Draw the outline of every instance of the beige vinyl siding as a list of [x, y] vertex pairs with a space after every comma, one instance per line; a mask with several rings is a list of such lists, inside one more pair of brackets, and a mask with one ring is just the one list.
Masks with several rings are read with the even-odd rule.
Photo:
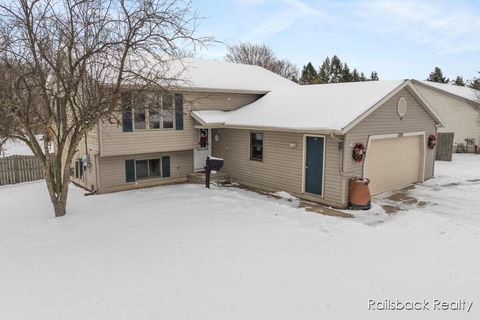
[[[78, 146], [78, 150], [72, 160], [71, 168], [72, 168], [74, 173], [71, 177], [71, 181], [91, 191], [95, 191], [97, 187], [96, 164], [96, 158], [99, 153], [98, 124], [93, 129], [88, 132], [85, 140], [85, 137], [81, 139]], [[90, 156], [91, 166], [86, 168], [84, 171], [85, 176], [83, 180], [75, 178], [75, 161], [82, 158], [87, 152]]]
[[[420, 104], [408, 89], [403, 89], [395, 95], [375, 111], [348, 132], [346, 135], [347, 156], [346, 161], [346, 170], [348, 177], [356, 176], [363, 177], [363, 163], [358, 163], [353, 160], [351, 156], [352, 149], [355, 143], [361, 143], [367, 146], [367, 154], [368, 152], [368, 140], [370, 135], [376, 135], [393, 134], [425, 131], [425, 145], [427, 145], [429, 134], [436, 134], [436, 123]], [[435, 156], [435, 150], [430, 150], [427, 146], [425, 161], [425, 180], [433, 176]], [[397, 112], [397, 104], [400, 97], [404, 97], [407, 102], [407, 112], [402, 121]], [[391, 169], [396, 170], [393, 166]]]
[[[190, 114], [191, 110], [201, 110], [205, 109], [214, 110], [231, 110], [245, 105], [255, 100], [259, 95], [245, 94], [217, 93], [210, 93], [190, 92], [184, 94], [184, 130], [169, 129], [145, 130], [134, 130], [131, 132], [123, 132], [123, 128], [122, 124], [114, 124], [107, 122], [100, 123], [101, 137], [101, 157], [129, 154], [140, 154], [156, 152], [177, 151], [198, 148], [198, 130], [194, 128], [196, 124]], [[116, 116], [121, 120], [121, 113]]]
[[342, 180], [340, 173], [341, 154], [338, 150], [338, 142], [326, 136], [324, 197], [302, 194], [303, 154], [304, 135], [300, 133], [277, 132], [271, 131], [263, 131], [264, 136], [263, 145], [263, 161], [250, 160], [250, 132], [262, 132], [237, 129], [214, 129], [213, 136], [218, 135], [218, 141], [213, 138], [213, 156], [224, 158], [224, 165], [222, 172], [228, 173], [232, 178], [251, 187], [273, 191], [285, 191], [301, 197], [305, 197], [334, 206], [342, 206], [341, 200]]
[[[167, 152], [147, 154], [137, 155], [126, 155], [111, 157], [103, 157], [99, 159], [100, 173], [100, 185], [99, 192], [103, 193], [124, 190], [153, 186], [165, 184], [183, 182], [187, 181], [188, 174], [193, 172], [193, 150], [187, 150], [185, 151]], [[144, 180], [128, 183], [126, 181], [125, 164], [125, 160], [135, 159], [135, 160], [160, 158], [163, 156], [170, 156], [170, 177]]]
[[454, 144], [465, 143], [465, 138], [475, 138], [475, 143], [480, 144], [480, 112], [478, 112], [466, 101], [460, 98], [456, 98], [446, 93], [420, 85], [416, 85], [417, 90], [421, 93], [422, 97], [430, 104], [435, 111], [445, 122], [445, 127], [438, 128], [438, 132], [454, 132]]
[[191, 105], [192, 110], [218, 110], [229, 111], [237, 109], [253, 102], [257, 100], [262, 95], [254, 94], [228, 93], [217, 93], [195, 92], [184, 93], [187, 102]]

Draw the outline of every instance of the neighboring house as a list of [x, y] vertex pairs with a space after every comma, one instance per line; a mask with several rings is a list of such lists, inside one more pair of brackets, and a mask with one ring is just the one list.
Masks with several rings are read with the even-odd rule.
[[445, 123], [445, 127], [439, 128], [439, 132], [454, 132], [454, 150], [457, 150], [456, 146], [459, 144], [465, 144], [467, 139], [475, 139], [475, 145], [480, 145], [480, 109], [478, 109], [480, 102], [480, 92], [470, 88], [452, 85], [426, 81], [419, 81], [413, 80], [414, 85], [422, 96], [442, 119]]
[[[244, 185], [270, 191], [286, 191], [296, 196], [343, 209], [348, 205], [348, 181], [352, 176], [371, 178], [371, 192], [375, 194], [428, 179], [434, 175], [434, 150], [427, 148], [428, 136], [437, 133], [437, 127], [443, 124], [441, 119], [421, 96], [410, 81], [382, 81], [300, 86], [259, 67], [221, 62], [191, 60], [188, 69], [190, 86], [174, 90], [160, 99], [158, 112], [148, 111], [142, 100], [128, 94], [123, 102], [131, 104], [133, 108], [123, 113], [121, 125], [100, 122], [81, 144], [77, 159], [81, 160], [87, 152], [91, 162], [86, 170], [80, 169], [82, 162], [78, 161], [73, 169], [73, 181], [90, 190], [102, 193], [186, 181], [190, 173], [203, 169], [207, 155], [224, 158], [223, 172]], [[357, 142], [366, 146], [366, 158], [361, 163], [352, 160], [352, 149]], [[162, 108], [172, 112], [164, 113]]]

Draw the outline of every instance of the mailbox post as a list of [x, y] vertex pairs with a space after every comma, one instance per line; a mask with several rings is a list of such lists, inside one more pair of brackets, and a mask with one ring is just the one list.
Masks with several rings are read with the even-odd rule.
[[220, 158], [211, 157], [207, 157], [206, 164], [205, 168], [206, 172], [205, 186], [210, 189], [210, 179], [211, 171], [213, 170], [217, 171], [223, 167], [223, 162], [224, 160]]

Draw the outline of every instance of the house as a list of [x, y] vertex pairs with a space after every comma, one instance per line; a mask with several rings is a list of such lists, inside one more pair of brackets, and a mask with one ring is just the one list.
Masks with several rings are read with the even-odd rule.
[[[221, 62], [188, 60], [189, 86], [175, 88], [158, 99], [157, 109], [148, 109], [143, 99], [127, 93], [122, 103], [133, 106], [121, 115], [121, 124], [99, 123], [82, 142], [76, 161], [72, 168], [74, 182], [99, 193], [103, 193], [187, 181], [188, 174], [203, 169], [207, 155], [224, 158], [223, 172], [244, 185], [271, 191], [286, 191], [299, 197], [343, 209], [348, 205], [348, 180], [354, 176], [371, 178], [371, 192], [375, 194], [431, 178], [434, 173], [434, 151], [428, 147], [429, 136], [437, 134], [437, 127], [443, 125], [442, 120], [419, 93], [411, 81], [382, 81], [300, 86], [259, 67]], [[355, 161], [352, 156], [353, 149], [366, 148], [366, 158]], [[80, 169], [83, 163], [88, 163], [87, 168]]]
[[233, 110], [246, 105], [258, 99], [275, 88], [299, 85], [260, 67], [223, 62], [192, 59], [183, 59], [181, 67], [186, 69], [181, 75], [182, 81], [167, 94], [158, 96], [156, 105], [152, 108], [145, 99], [135, 96], [134, 91], [127, 91], [122, 103], [128, 103], [132, 108], [115, 116], [121, 120], [120, 124], [106, 121], [97, 124], [81, 141], [71, 169], [73, 182], [91, 191], [104, 193], [165, 184], [186, 182], [189, 174], [197, 170], [203, 170], [207, 156], [211, 156], [211, 129], [195, 129], [195, 122], [189, 114], [195, 110]]
[[414, 80], [413, 82], [418, 91], [424, 99], [428, 102], [438, 115], [442, 118], [445, 123], [444, 128], [439, 128], [439, 132], [454, 132], [453, 150], [456, 151], [459, 144], [465, 145], [467, 139], [474, 139], [474, 145], [480, 145], [480, 92], [470, 88], [427, 81], [418, 81]]

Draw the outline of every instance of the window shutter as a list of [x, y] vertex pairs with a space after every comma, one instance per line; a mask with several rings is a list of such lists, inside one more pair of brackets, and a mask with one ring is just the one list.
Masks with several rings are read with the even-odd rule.
[[183, 112], [183, 94], [177, 94], [179, 93], [175, 94], [175, 118], [176, 130], [183, 130], [183, 117], [184, 119]]
[[165, 156], [163, 157], [162, 158], [162, 176], [163, 178], [170, 177], [170, 158], [169, 156]]
[[77, 178], [78, 180], [79, 176], [79, 163], [77, 159], [75, 162], [75, 178]]
[[128, 110], [123, 111], [122, 119], [123, 125], [123, 132], [132, 132], [133, 130], [133, 125], [132, 112], [129, 108]]
[[82, 160], [78, 160], [77, 163], [78, 161], [79, 169], [79, 178], [83, 180], [84, 180], [84, 168]]
[[127, 182], [134, 182], [135, 180], [135, 161], [133, 160], [126, 160], [125, 163], [126, 181]]

